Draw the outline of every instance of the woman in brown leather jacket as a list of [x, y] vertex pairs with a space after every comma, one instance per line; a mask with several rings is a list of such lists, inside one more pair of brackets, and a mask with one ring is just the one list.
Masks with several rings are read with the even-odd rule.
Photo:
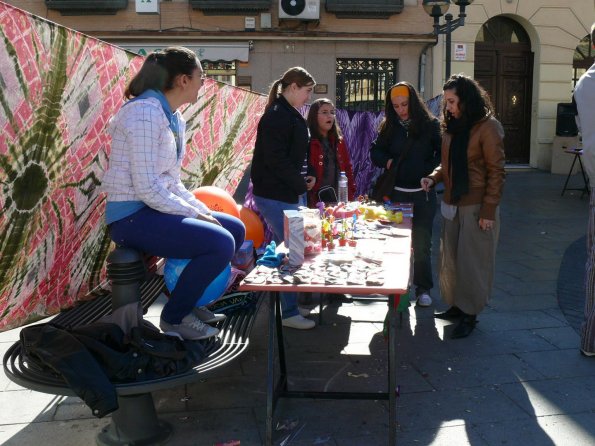
[[505, 159], [503, 144], [504, 134], [502, 126], [494, 116], [493, 106], [486, 92], [474, 79], [461, 75], [452, 75], [443, 86], [443, 135], [441, 151], [441, 164], [427, 177], [420, 181], [425, 191], [442, 181], [445, 189], [441, 207], [443, 218], [442, 240], [440, 254], [440, 286], [442, 299], [451, 306], [444, 312], [435, 314], [436, 318], [460, 320], [450, 337], [455, 338], [467, 337], [475, 327], [477, 314], [481, 312], [489, 300], [494, 277], [496, 248], [499, 234], [499, 204], [501, 199], [505, 175], [504, 167]]

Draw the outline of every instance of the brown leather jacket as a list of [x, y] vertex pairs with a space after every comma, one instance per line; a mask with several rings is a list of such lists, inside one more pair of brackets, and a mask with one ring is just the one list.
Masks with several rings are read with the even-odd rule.
[[[503, 145], [504, 133], [503, 127], [498, 120], [491, 116], [484, 119], [471, 128], [467, 152], [469, 179], [469, 192], [460, 199], [456, 206], [481, 204], [479, 217], [490, 220], [495, 220], [495, 211], [501, 199], [505, 177], [505, 157]], [[451, 202], [451, 191], [452, 185], [450, 175], [449, 152], [452, 136], [445, 132], [442, 137], [441, 156], [441, 163], [429, 176], [435, 183], [444, 182], [445, 189], [443, 199], [447, 204], [456, 204]]]

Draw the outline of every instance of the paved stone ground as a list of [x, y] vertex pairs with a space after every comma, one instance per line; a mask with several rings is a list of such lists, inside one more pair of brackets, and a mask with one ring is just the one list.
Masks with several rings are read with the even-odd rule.
[[[397, 376], [399, 385], [397, 444], [402, 445], [551, 446], [595, 445], [595, 359], [579, 356], [577, 328], [581, 318], [583, 301], [584, 241], [588, 202], [572, 191], [560, 196], [565, 176], [536, 171], [509, 171], [501, 212], [502, 226], [493, 299], [480, 317], [478, 327], [468, 339], [450, 340], [451, 323], [433, 319], [433, 310], [445, 308], [435, 288], [432, 308], [411, 307], [398, 334]], [[255, 324], [250, 348], [241, 359], [220, 372], [219, 377], [154, 394], [159, 415], [176, 427], [170, 444], [208, 446], [235, 439], [243, 446], [262, 445], [264, 436], [267, 315], [264, 305]], [[324, 306], [324, 325], [307, 332], [287, 330], [290, 384], [311, 389], [380, 391], [386, 388], [387, 345], [381, 333], [386, 304], [375, 302], [342, 302], [335, 299]], [[388, 415], [386, 401], [292, 400], [280, 400], [276, 413], [276, 444], [293, 445], [365, 446], [387, 444]], [[46, 395], [21, 388], [0, 375], [0, 444], [21, 446], [42, 444], [66, 446], [92, 445], [96, 432], [110, 420], [95, 419], [79, 399]], [[18, 330], [0, 334], [0, 352], [4, 352], [18, 337]], [[440, 221], [436, 219], [435, 249], [437, 253]], [[159, 304], [151, 310], [151, 319], [159, 315]]]

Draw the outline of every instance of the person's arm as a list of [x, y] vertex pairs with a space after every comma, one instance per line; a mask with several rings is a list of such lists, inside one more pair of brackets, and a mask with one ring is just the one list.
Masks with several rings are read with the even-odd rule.
[[134, 112], [129, 118], [127, 125], [131, 154], [131, 163], [130, 168], [133, 186], [137, 197], [150, 207], [161, 212], [189, 217], [195, 217], [202, 211], [168, 189], [172, 178], [170, 170], [177, 172], [177, 176], [173, 176], [174, 182], [179, 180], [179, 170], [176, 166], [176, 148], [172, 133], [162, 111], [153, 105], [137, 104]]
[[390, 168], [389, 162], [390, 160], [392, 165], [393, 159], [389, 152], [389, 139], [385, 133], [380, 133], [377, 137], [372, 143], [370, 150], [370, 158], [373, 164], [377, 167], [383, 168], [387, 169]]
[[480, 136], [480, 141], [482, 153], [486, 170], [486, 186], [482, 204], [479, 215], [480, 219], [494, 221], [496, 209], [500, 202], [502, 194], [505, 177], [505, 156], [503, 143], [504, 137], [504, 131], [502, 126], [497, 120], [492, 118], [482, 125]]

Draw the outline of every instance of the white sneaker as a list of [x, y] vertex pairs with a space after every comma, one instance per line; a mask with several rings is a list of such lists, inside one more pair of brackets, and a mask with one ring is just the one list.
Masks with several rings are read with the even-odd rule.
[[173, 332], [178, 334], [183, 338], [187, 340], [197, 340], [206, 339], [215, 336], [219, 333], [219, 329], [205, 324], [192, 313], [190, 313], [183, 318], [180, 324], [171, 324], [161, 319], [160, 322], [160, 328], [165, 333]]
[[423, 307], [427, 307], [431, 305], [432, 303], [432, 299], [429, 294], [425, 293], [423, 293], [417, 297], [417, 305]]
[[310, 329], [315, 327], [315, 322], [309, 319], [304, 318], [302, 315], [299, 314], [288, 318], [282, 319], [282, 326], [286, 327], [305, 330], [306, 329]]
[[203, 322], [208, 324], [211, 323], [215, 323], [226, 319], [226, 314], [214, 313], [204, 306], [200, 307], [196, 307], [191, 311], [195, 316]]
[[298, 310], [300, 315], [304, 317], [308, 316], [311, 314], [312, 308], [298, 306]]

